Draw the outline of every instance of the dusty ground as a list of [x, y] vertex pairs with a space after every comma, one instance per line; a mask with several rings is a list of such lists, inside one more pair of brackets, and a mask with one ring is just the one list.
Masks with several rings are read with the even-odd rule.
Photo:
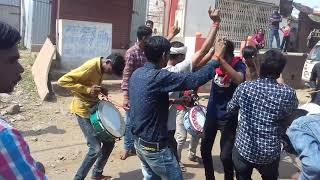
[[[9, 96], [1, 94], [0, 111], [2, 111], [11, 104], [19, 104], [21, 107], [21, 112], [14, 116], [4, 115], [12, 125], [20, 130], [29, 144], [32, 154], [35, 159], [44, 163], [49, 179], [59, 180], [62, 179], [71, 179], [79, 166], [87, 151], [85, 140], [73, 116], [68, 111], [69, 106], [71, 99], [70, 97], [57, 97], [56, 102], [41, 102], [38, 100], [30, 70], [33, 60], [27, 52], [22, 54], [23, 59], [22, 63], [26, 69], [24, 75], [24, 79], [18, 86], [13, 94]], [[122, 149], [123, 141], [118, 141], [105, 169], [105, 175], [110, 175], [115, 179], [127, 180], [142, 179], [139, 160], [135, 157], [131, 157], [124, 161], [119, 160], [120, 153]], [[190, 162], [187, 158], [187, 151], [183, 151], [183, 162], [187, 168], [187, 173], [184, 174], [185, 179], [204, 179], [204, 171], [202, 166], [196, 163]], [[280, 167], [280, 179], [290, 179], [291, 175], [297, 171], [298, 162], [295, 158], [283, 155]], [[223, 179], [223, 170], [219, 158], [220, 149], [218, 144], [220, 136], [217, 139], [213, 149], [213, 156], [217, 179]], [[308, 101], [307, 93], [302, 90], [298, 90], [297, 93], [302, 104]], [[113, 100], [119, 103], [122, 101], [121, 96], [118, 92], [111, 92], [111, 96]], [[253, 180], [260, 179], [259, 175], [255, 172], [253, 176]], [[206, 98], [200, 101], [206, 105]]]

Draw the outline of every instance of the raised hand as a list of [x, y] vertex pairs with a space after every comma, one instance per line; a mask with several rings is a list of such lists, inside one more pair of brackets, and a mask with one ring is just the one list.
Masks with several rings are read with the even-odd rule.
[[216, 23], [216, 22], [219, 23], [221, 22], [220, 14], [220, 10], [216, 9], [212, 9], [210, 5], [208, 12], [209, 16], [212, 21]]

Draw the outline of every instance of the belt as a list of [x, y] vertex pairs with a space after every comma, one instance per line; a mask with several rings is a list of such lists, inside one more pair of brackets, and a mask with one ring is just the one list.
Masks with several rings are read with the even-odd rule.
[[144, 150], [151, 151], [159, 151], [168, 147], [168, 143], [166, 142], [149, 142], [144, 140], [140, 138], [135, 138], [136, 142], [140, 145], [143, 146]]

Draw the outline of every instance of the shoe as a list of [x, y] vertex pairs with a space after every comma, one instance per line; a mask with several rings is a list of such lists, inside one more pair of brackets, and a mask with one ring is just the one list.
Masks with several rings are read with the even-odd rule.
[[198, 164], [202, 164], [203, 163], [202, 158], [199, 157], [195, 155], [189, 155], [189, 157], [188, 157], [190, 161], [200, 163]]
[[179, 162], [179, 165], [182, 172], [186, 172], [186, 169], [182, 162]]
[[91, 177], [92, 180], [111, 180], [112, 177], [110, 176], [106, 176], [102, 175], [98, 177]]
[[120, 157], [121, 160], [125, 160], [129, 157], [131, 156], [135, 156], [136, 155], [136, 151], [134, 150], [130, 150], [132, 151], [126, 151], [121, 154]]

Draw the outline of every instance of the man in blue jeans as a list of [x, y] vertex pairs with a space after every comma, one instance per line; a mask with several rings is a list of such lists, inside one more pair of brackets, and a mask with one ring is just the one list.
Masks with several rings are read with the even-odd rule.
[[91, 179], [100, 180], [105, 179], [109, 179], [110, 177], [102, 175], [104, 167], [114, 147], [115, 140], [108, 141], [104, 141], [97, 136], [90, 122], [89, 115], [90, 117], [90, 109], [96, 105], [99, 101], [98, 96], [100, 92], [107, 95], [107, 91], [101, 87], [102, 78], [104, 74], [114, 74], [121, 77], [124, 66], [124, 60], [121, 55], [113, 54], [107, 58], [99, 57], [91, 59], [78, 68], [73, 70], [66, 74], [58, 80], [59, 85], [70, 90], [75, 95], [71, 104], [71, 112], [75, 115], [79, 125], [86, 139], [89, 150], [74, 178], [76, 180], [84, 180], [94, 163], [96, 162], [95, 166], [93, 170]]
[[271, 23], [269, 39], [269, 48], [272, 48], [272, 45], [274, 37], [276, 38], [277, 48], [280, 48], [280, 44], [279, 29], [279, 23], [283, 21], [282, 20], [281, 16], [278, 11], [279, 10], [275, 10], [271, 16], [270, 19]]
[[[131, 106], [130, 114], [133, 125], [132, 132], [135, 138], [135, 144], [136, 152], [142, 163], [142, 169], [145, 180], [156, 180], [160, 179], [173, 180], [182, 180], [183, 178], [181, 170], [177, 160], [173, 153], [168, 147], [168, 129], [167, 125], [168, 119], [169, 97], [168, 93], [171, 92], [194, 89], [204, 84], [215, 76], [215, 70], [219, 65], [218, 61], [212, 61], [199, 70], [193, 73], [174, 73], [163, 69], [167, 64], [169, 58], [170, 44], [168, 40], [160, 36], [153, 36], [145, 43], [145, 52], [148, 62], [142, 67], [136, 70], [131, 77], [129, 85], [130, 89], [129, 93]], [[224, 46], [223, 41], [219, 41], [216, 46], [215, 51], [215, 57], [219, 58], [224, 50]]]

